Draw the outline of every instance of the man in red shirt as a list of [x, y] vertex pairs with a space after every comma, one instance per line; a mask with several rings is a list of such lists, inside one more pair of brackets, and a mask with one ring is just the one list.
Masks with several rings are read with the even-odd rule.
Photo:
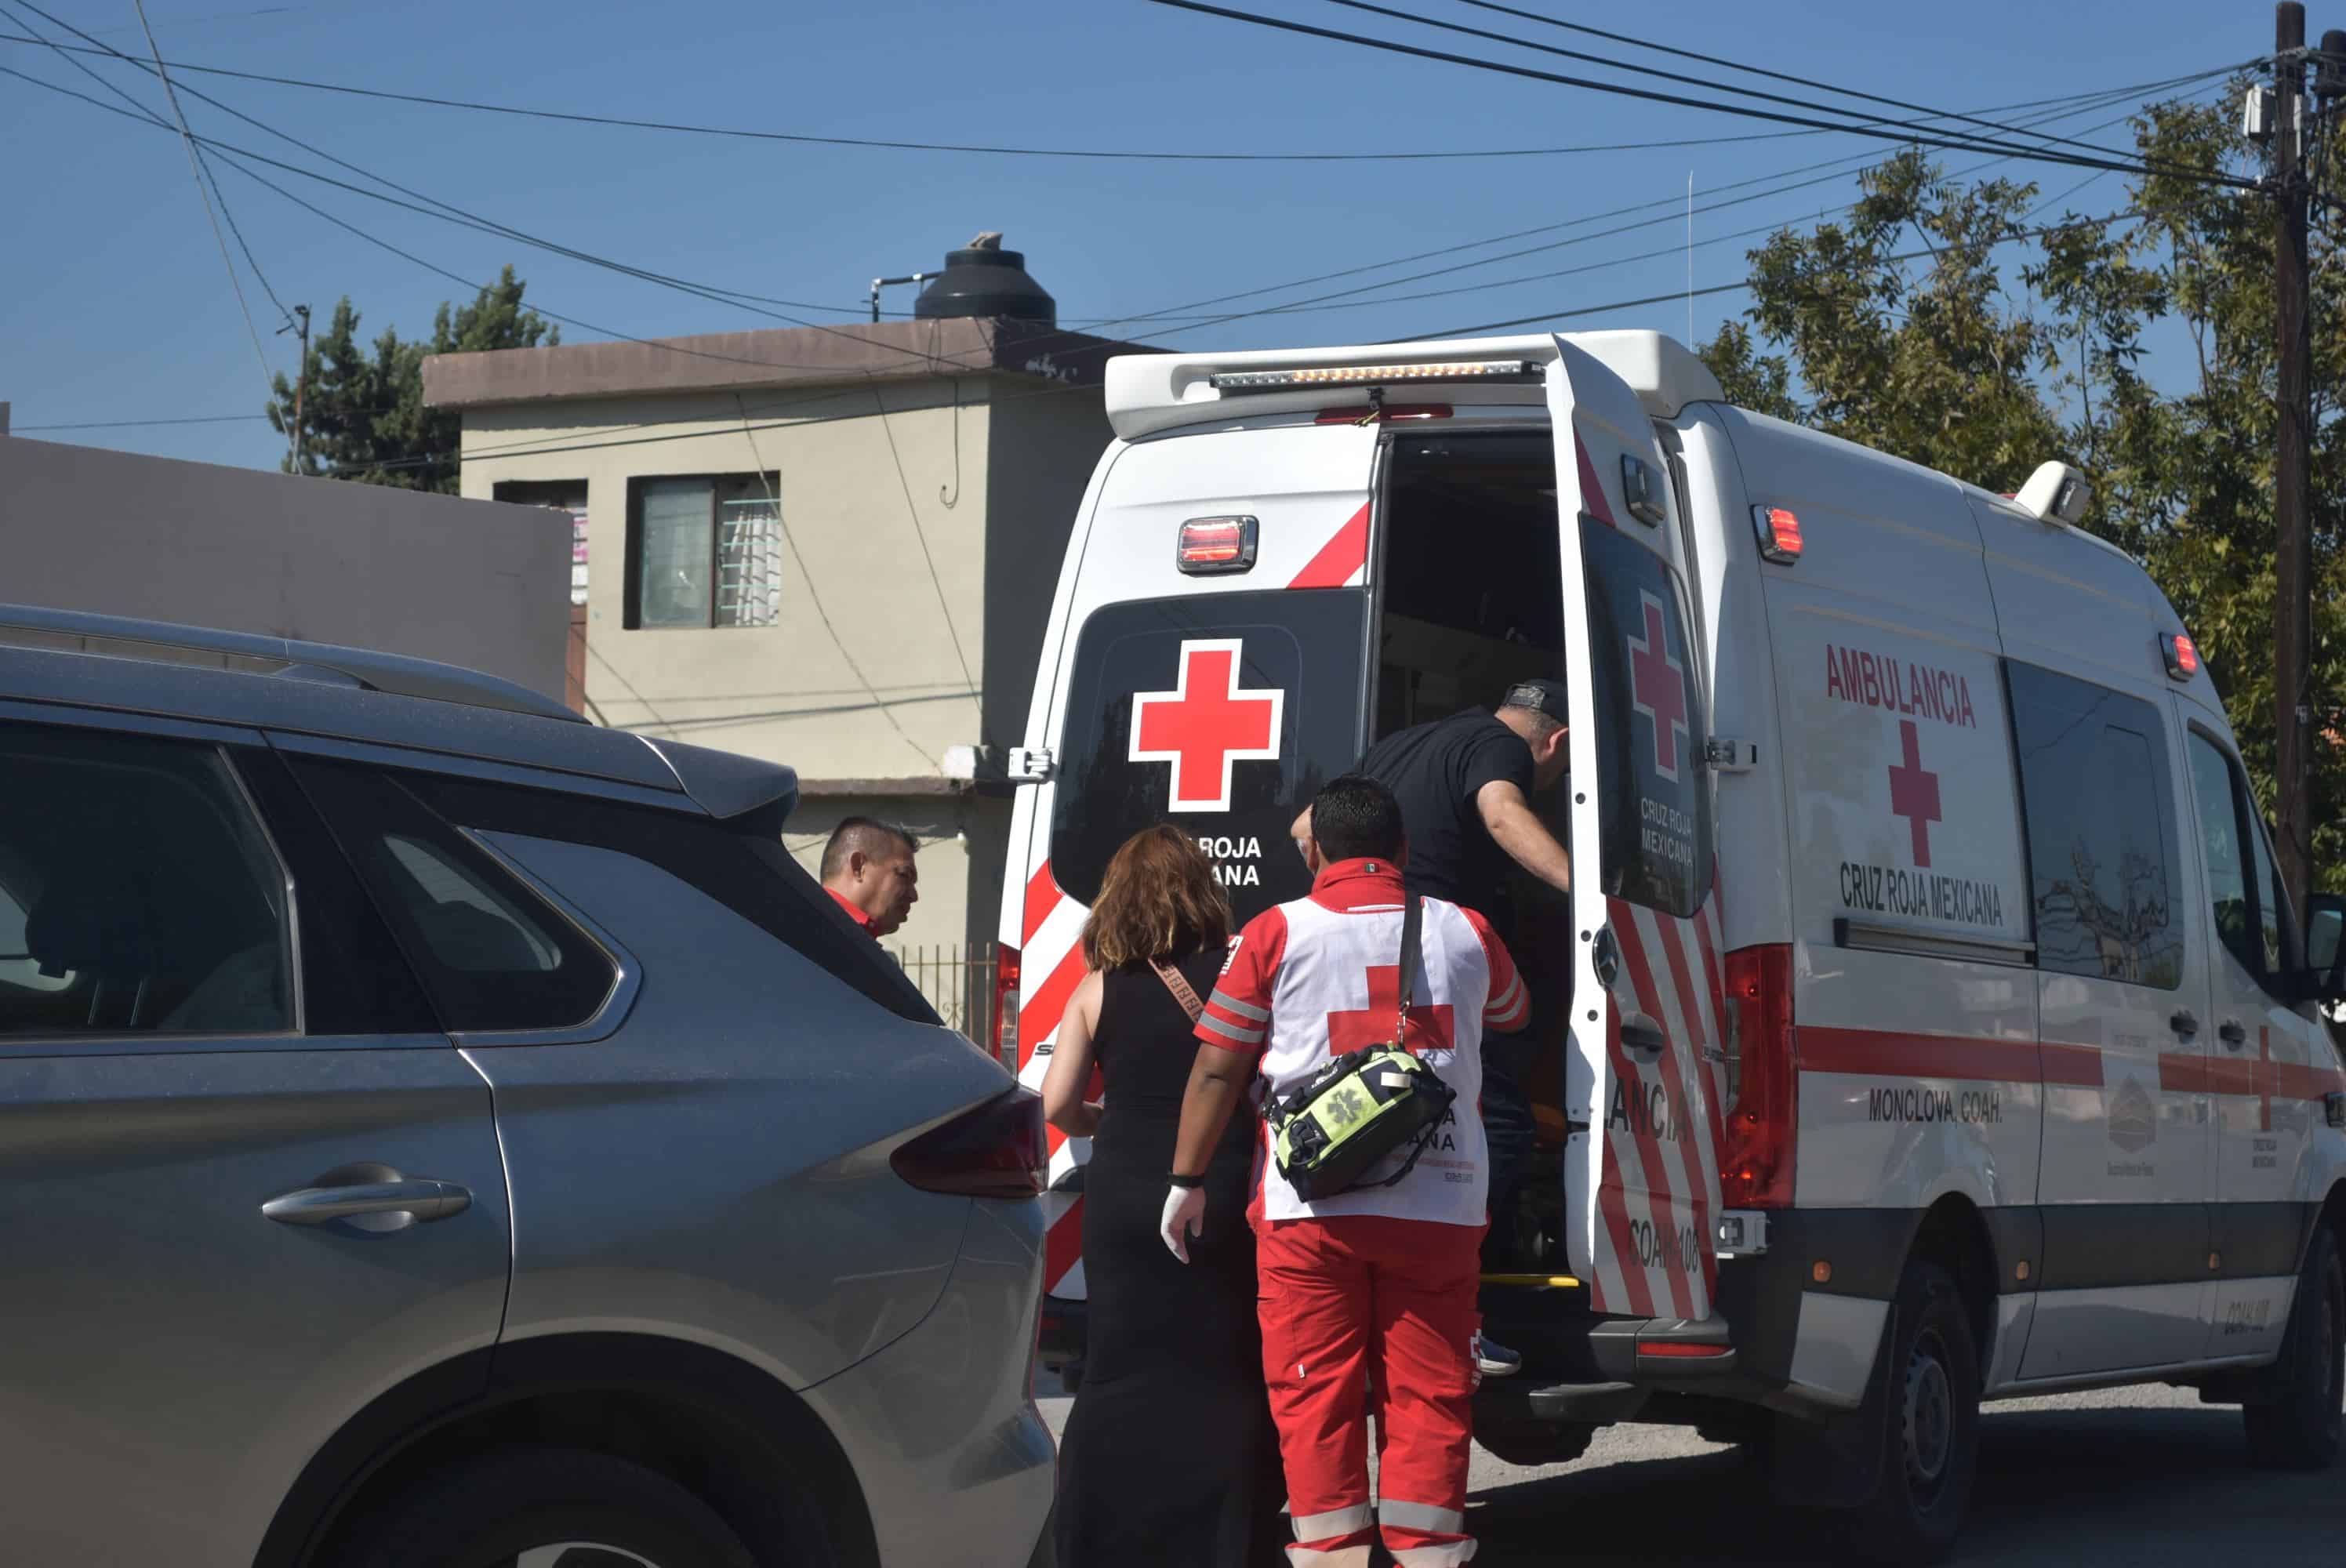
[[[1456, 1092], [1451, 1112], [1415, 1165], [1391, 1185], [1380, 1185], [1397, 1156], [1351, 1191], [1307, 1201], [1268, 1159], [1248, 1215], [1256, 1228], [1264, 1365], [1286, 1470], [1296, 1542], [1288, 1551], [1294, 1568], [1366, 1568], [1378, 1534], [1399, 1568], [1454, 1568], [1473, 1558], [1476, 1543], [1464, 1532], [1479, 1272], [1490, 1157], [1478, 1108], [1484, 1031], [1516, 1031], [1529, 1022], [1528, 997], [1504, 945], [1480, 913], [1438, 898], [1423, 899], [1419, 973], [1402, 1040]], [[1398, 1019], [1406, 846], [1400, 805], [1383, 784], [1351, 774], [1327, 784], [1312, 803], [1307, 859], [1319, 870], [1311, 896], [1267, 910], [1243, 930], [1196, 1027], [1199, 1046], [1185, 1095], [1161, 1227], [1167, 1245], [1186, 1259], [1188, 1237], [1239, 1217], [1207, 1214], [1200, 1176], [1228, 1119], [1259, 1073], [1276, 1096], [1306, 1081], [1334, 1054], [1392, 1041]], [[1372, 1510], [1365, 1435], [1370, 1376], [1379, 1390], [1382, 1497]]]
[[840, 823], [826, 844], [821, 865], [822, 885], [851, 920], [875, 940], [891, 935], [903, 925], [917, 899], [916, 842], [903, 830], [866, 817], [850, 817]]

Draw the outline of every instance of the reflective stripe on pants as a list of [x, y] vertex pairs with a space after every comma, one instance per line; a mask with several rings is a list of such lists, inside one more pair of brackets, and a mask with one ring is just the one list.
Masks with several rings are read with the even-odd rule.
[[1368, 1501], [1367, 1384], [1377, 1387], [1382, 1482], [1390, 1500], [1378, 1512], [1384, 1545], [1405, 1568], [1452, 1568], [1471, 1559], [1474, 1543], [1463, 1531], [1469, 1458], [1481, 1228], [1376, 1216], [1341, 1216], [1260, 1225], [1258, 1261], [1265, 1368], [1297, 1529], [1290, 1561], [1316, 1568], [1368, 1539], [1369, 1520], [1353, 1512]]

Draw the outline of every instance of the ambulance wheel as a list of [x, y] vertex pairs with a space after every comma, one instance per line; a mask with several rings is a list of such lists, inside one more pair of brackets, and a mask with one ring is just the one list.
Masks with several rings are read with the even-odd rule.
[[1851, 1520], [1852, 1553], [1862, 1561], [1901, 1565], [1942, 1562], [1952, 1549], [1961, 1525], [1975, 1475], [1980, 1378], [1969, 1313], [1951, 1273], [1935, 1262], [1917, 1258], [1907, 1264], [1893, 1309], [1894, 1334], [1885, 1366], [1885, 1451], [1875, 1493]]
[[1565, 1423], [1525, 1419], [1478, 1419], [1474, 1424], [1474, 1439], [1496, 1458], [1509, 1464], [1530, 1467], [1566, 1464], [1581, 1457], [1589, 1446], [1596, 1428], [1587, 1423]]
[[2346, 1280], [2334, 1235], [2326, 1227], [2315, 1232], [2293, 1301], [2280, 1362], [2282, 1393], [2275, 1400], [2243, 1406], [2250, 1462], [2263, 1468], [2310, 1471], [2328, 1469], [2338, 1461], [2346, 1435]]

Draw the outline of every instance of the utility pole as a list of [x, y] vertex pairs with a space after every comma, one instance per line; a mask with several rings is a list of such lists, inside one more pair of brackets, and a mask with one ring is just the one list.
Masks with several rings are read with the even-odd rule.
[[302, 451], [303, 412], [311, 330], [311, 311], [307, 304], [298, 304], [291, 308], [299, 319], [300, 353], [297, 374], [296, 396], [290, 436], [291, 472], [299, 475], [302, 471]]
[[2276, 800], [2278, 871], [2297, 909], [2303, 910], [2311, 887], [2311, 748], [2310, 591], [2312, 578], [2310, 521], [2310, 349], [2306, 159], [2305, 16], [2303, 5], [2286, 0], [2276, 7], [2276, 81], [2273, 182], [2277, 204], [2275, 233], [2278, 386], [2276, 475]]

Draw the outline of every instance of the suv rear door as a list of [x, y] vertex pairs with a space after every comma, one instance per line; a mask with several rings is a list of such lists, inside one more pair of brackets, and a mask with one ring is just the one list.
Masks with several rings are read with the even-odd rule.
[[[1075, 550], [1052, 644], [1058, 650], [1029, 740], [1056, 749], [1053, 778], [1024, 794], [1012, 843], [1025, 845], [1025, 862], [1009, 868], [1025, 885], [1017, 1040], [1021, 1082], [1039, 1087], [1063, 1010], [1085, 972], [1078, 937], [1108, 858], [1133, 831], [1166, 820], [1196, 836], [1213, 860], [1239, 921], [1309, 891], [1310, 877], [1287, 836], [1293, 819], [1322, 782], [1352, 767], [1364, 748], [1370, 504], [1380, 432], [1373, 426], [1315, 424], [1307, 417], [1292, 425], [1160, 436], [1116, 453]], [[1046, 1290], [1081, 1299], [1079, 1167], [1089, 1143], [1052, 1130]], [[1176, 560], [1182, 523], [1217, 515], [1253, 518], [1258, 552], [1244, 572], [1188, 575]]]
[[1719, 1203], [1720, 1093], [1708, 1065], [1721, 1060], [1720, 1002], [1701, 657], [1685, 589], [1683, 531], [1664, 457], [1641, 404], [1624, 382], [1563, 337], [1546, 383], [1556, 455], [1571, 725], [1570, 809], [1575, 870], [1571, 1049], [1566, 1057], [1566, 1248], [1599, 1313], [1699, 1319], [1709, 1316], [1715, 1276], [1714, 1220]]
[[252, 731], [8, 703], [0, 728], [0, 1250], [8, 1262], [0, 1331], [0, 1471], [12, 1562], [250, 1564], [294, 1478], [346, 1420], [419, 1369], [444, 1366], [450, 1400], [485, 1386], [485, 1361], [505, 1304], [510, 1238], [506, 1188], [486, 1084], [453, 1046], [355, 881], [282, 766]]

